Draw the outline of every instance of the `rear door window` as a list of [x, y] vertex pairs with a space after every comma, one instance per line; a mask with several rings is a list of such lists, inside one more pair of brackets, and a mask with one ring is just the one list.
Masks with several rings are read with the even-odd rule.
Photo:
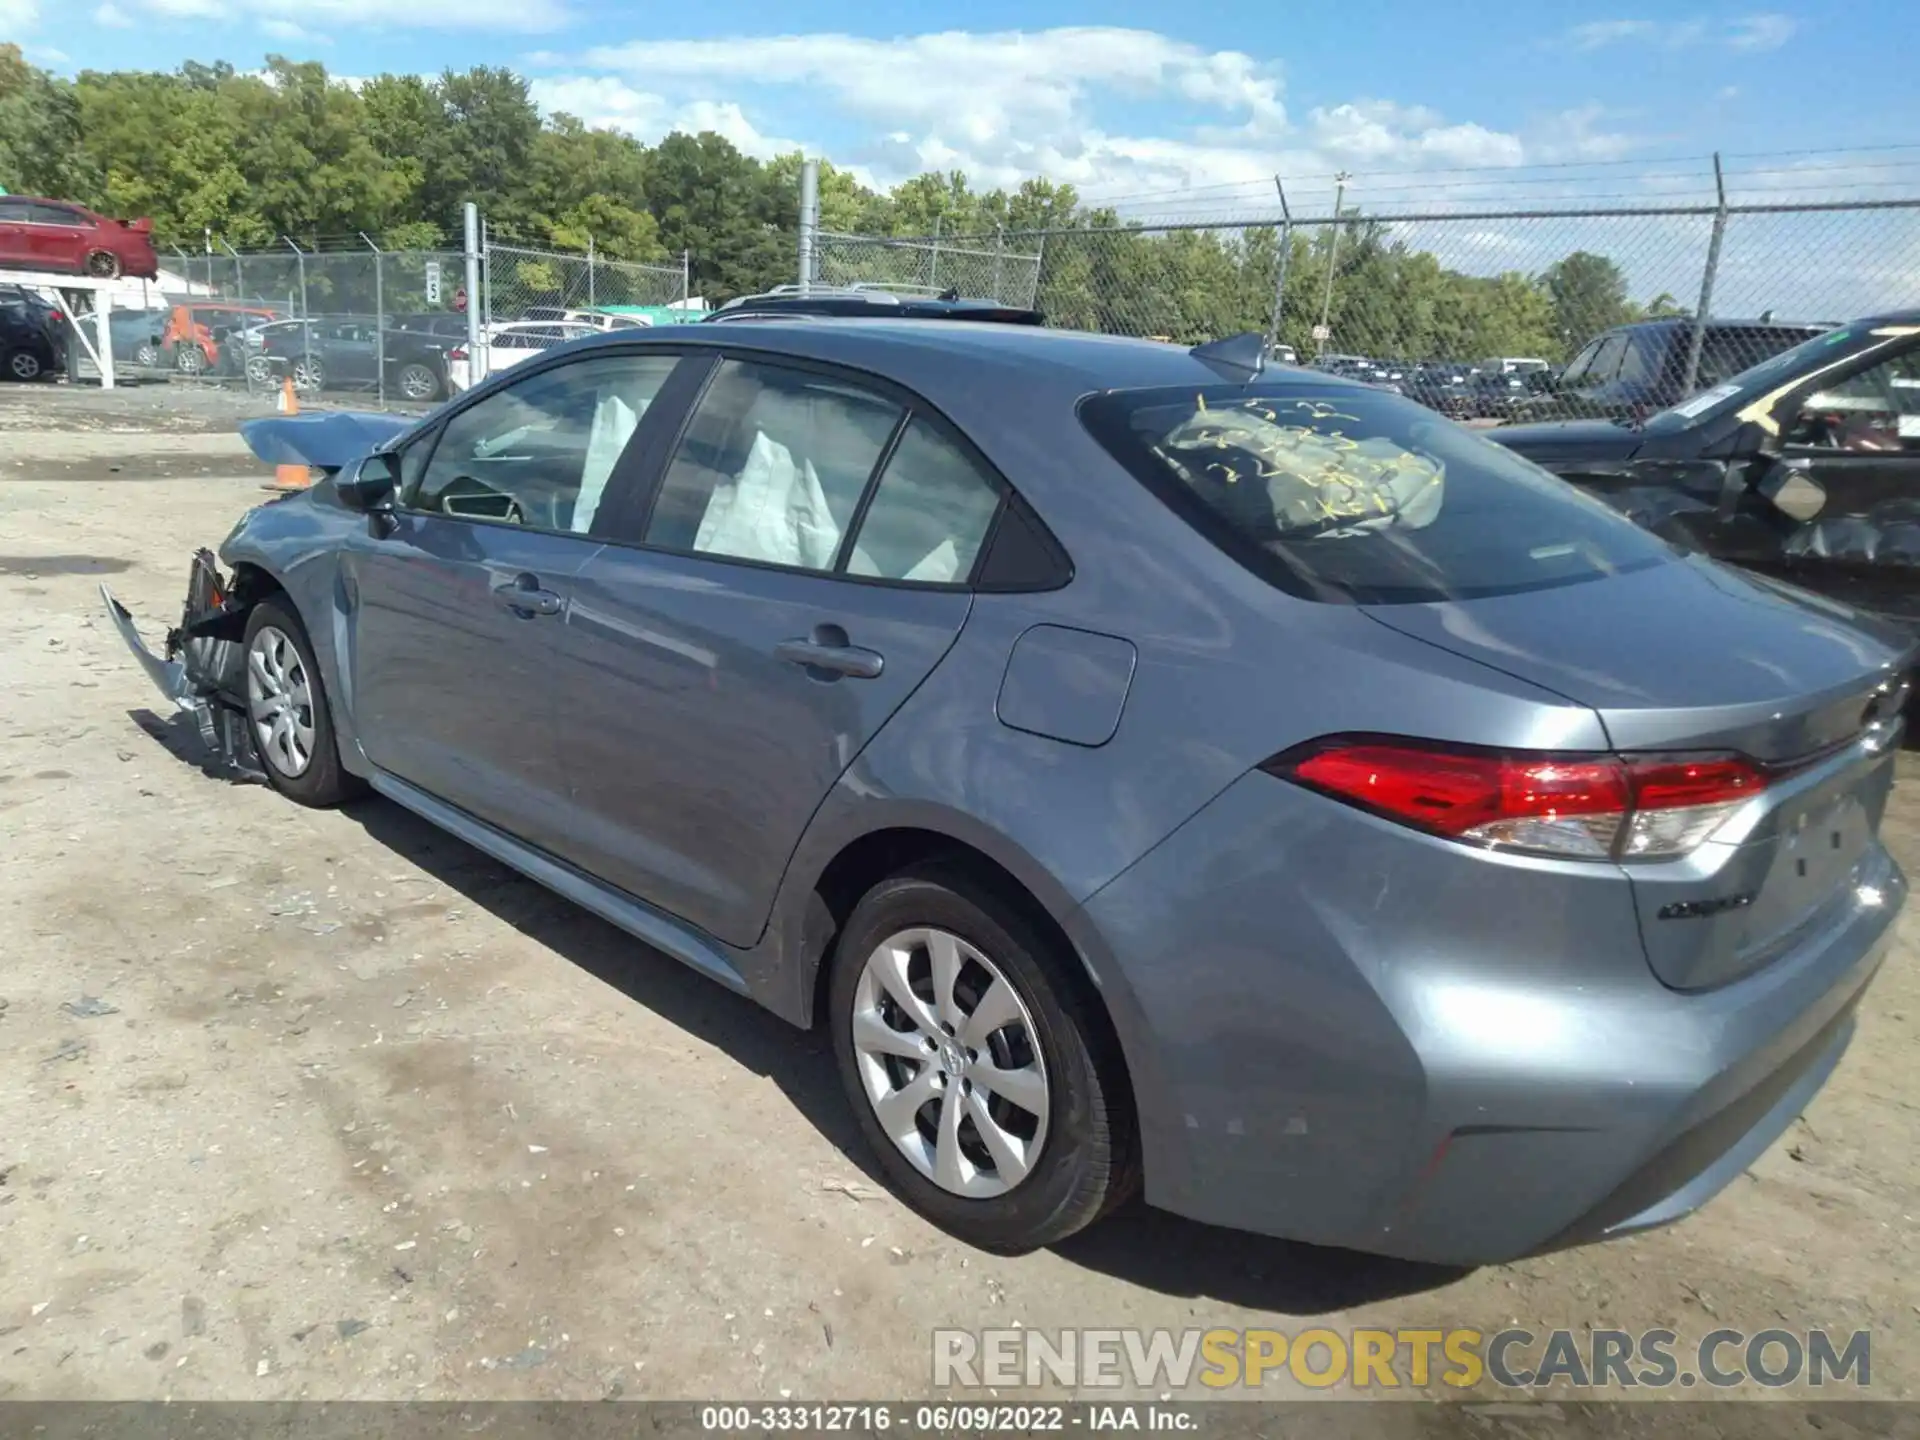
[[1369, 604], [1414, 603], [1486, 597], [1584, 582], [1658, 565], [1672, 556], [1669, 547], [1615, 512], [1514, 454], [1400, 397], [1376, 391], [1257, 384], [1107, 392], [1082, 402], [1080, 416], [1094, 438], [1177, 514], [1234, 559], [1290, 593], [1321, 601]]

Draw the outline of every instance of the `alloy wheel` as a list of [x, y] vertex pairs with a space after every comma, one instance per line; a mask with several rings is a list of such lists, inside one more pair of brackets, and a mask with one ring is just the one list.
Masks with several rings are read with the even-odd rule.
[[22, 381], [38, 380], [43, 368], [37, 357], [30, 351], [21, 350], [13, 353], [8, 359], [8, 372], [15, 380]]
[[427, 367], [415, 364], [407, 366], [400, 374], [400, 388], [404, 398], [415, 401], [432, 400], [437, 390], [437, 380]]
[[857, 1069], [872, 1110], [889, 1139], [921, 1174], [947, 1192], [970, 1199], [993, 1199], [1015, 1188], [1033, 1170], [1047, 1139], [1051, 1090], [1032, 1015], [1008, 976], [979, 948], [946, 930], [918, 927], [891, 935], [868, 956], [855, 988], [851, 1031]]
[[313, 761], [315, 741], [311, 686], [299, 653], [289, 635], [270, 624], [257, 631], [247, 655], [247, 685], [249, 717], [254, 727], [256, 746], [262, 758], [284, 776], [297, 779]]
[[295, 361], [292, 371], [292, 376], [297, 389], [304, 391], [318, 391], [323, 385], [323, 371], [319, 363], [306, 359]]
[[134, 351], [132, 359], [134, 364], [138, 366], [151, 368], [158, 363], [158, 350], [152, 343], [141, 343]]

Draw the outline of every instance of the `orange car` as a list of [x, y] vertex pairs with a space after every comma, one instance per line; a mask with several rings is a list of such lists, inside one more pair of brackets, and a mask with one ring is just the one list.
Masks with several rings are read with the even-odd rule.
[[[175, 368], [186, 374], [213, 373], [225, 367], [236, 372], [244, 367], [244, 356], [240, 351], [236, 333], [249, 325], [280, 320], [284, 315], [274, 308], [215, 301], [174, 305], [162, 336], [162, 344], [173, 351]], [[228, 355], [223, 348], [229, 340], [234, 341], [234, 353]]]

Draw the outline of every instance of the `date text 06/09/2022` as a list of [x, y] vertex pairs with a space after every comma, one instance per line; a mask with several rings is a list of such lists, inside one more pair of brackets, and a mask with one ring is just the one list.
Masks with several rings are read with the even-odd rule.
[[1174, 1404], [1112, 1403], [992, 1405], [980, 1403], [896, 1405], [861, 1403], [819, 1404], [720, 1404], [701, 1407], [701, 1430], [718, 1433], [827, 1433], [978, 1434], [1086, 1431], [1150, 1431], [1188, 1434], [1200, 1428], [1197, 1415]]

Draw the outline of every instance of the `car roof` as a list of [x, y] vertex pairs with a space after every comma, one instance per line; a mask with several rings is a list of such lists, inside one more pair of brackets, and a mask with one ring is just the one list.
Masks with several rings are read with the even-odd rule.
[[735, 320], [746, 316], [780, 314], [888, 318], [902, 317], [994, 320], [1006, 323], [1040, 324], [1040, 313], [1028, 307], [1012, 306], [985, 299], [904, 295], [888, 291], [858, 291], [826, 290], [816, 293], [772, 293], [738, 298], [706, 316], [703, 323]]
[[[683, 347], [689, 344], [741, 350], [760, 350], [867, 370], [904, 385], [948, 409], [989, 408], [1009, 392], [1069, 405], [1083, 395], [1099, 390], [1223, 384], [1225, 376], [1183, 346], [1135, 338], [1036, 326], [962, 321], [931, 325], [908, 319], [818, 317], [802, 321], [769, 320], [749, 325], [691, 325], [599, 333], [571, 343], [578, 348], [640, 346]], [[1306, 387], [1333, 384], [1357, 390], [1367, 388], [1323, 373], [1276, 366], [1261, 378]], [[970, 361], [963, 370], [952, 362]]]

